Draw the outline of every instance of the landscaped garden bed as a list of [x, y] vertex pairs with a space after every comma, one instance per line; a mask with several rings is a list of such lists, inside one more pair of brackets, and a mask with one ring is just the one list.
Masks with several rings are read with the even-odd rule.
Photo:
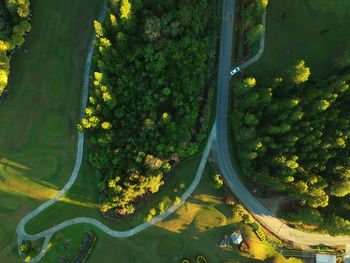
[[89, 231], [84, 234], [84, 235], [82, 243], [80, 244], [80, 248], [74, 262], [77, 263], [82, 263], [87, 262], [87, 260], [91, 253], [93, 249], [94, 245], [96, 241], [96, 235], [93, 233]]
[[196, 258], [196, 262], [199, 263], [208, 263], [208, 262], [204, 256], [200, 255], [199, 254]]

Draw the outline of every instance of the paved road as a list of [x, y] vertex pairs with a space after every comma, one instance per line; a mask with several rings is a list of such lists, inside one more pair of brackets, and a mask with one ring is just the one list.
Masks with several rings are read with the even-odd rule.
[[[219, 65], [218, 88], [216, 116], [217, 138], [215, 144], [217, 162], [220, 168], [222, 174], [228, 186], [231, 190], [253, 215], [261, 223], [272, 232], [283, 239], [306, 245], [316, 245], [320, 244], [333, 245], [337, 245], [350, 244], [350, 237], [332, 237], [328, 235], [322, 235], [302, 232], [291, 228], [282, 223], [282, 221], [272, 216], [272, 213], [263, 206], [247, 189], [241, 182], [232, 164], [229, 150], [228, 131], [228, 105], [230, 77], [229, 73], [231, 65], [235, 6], [235, 0], [224, 0], [223, 9], [223, 16], [221, 30], [221, 36]], [[266, 13], [263, 17], [264, 29], [260, 43], [260, 48], [258, 54], [240, 66], [243, 69], [255, 62], [260, 58], [264, 50], [265, 42], [265, 29], [266, 25], [265, 21]]]

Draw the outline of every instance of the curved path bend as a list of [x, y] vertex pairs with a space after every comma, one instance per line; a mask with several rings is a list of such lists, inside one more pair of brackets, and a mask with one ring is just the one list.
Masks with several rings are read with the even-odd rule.
[[[222, 21], [219, 65], [218, 88], [216, 116], [216, 124], [217, 134], [215, 144], [216, 156], [216, 160], [223, 176], [229, 188], [261, 224], [282, 239], [305, 245], [317, 245], [322, 244], [334, 246], [339, 245], [350, 244], [350, 237], [346, 236], [338, 236], [334, 237], [329, 235], [321, 234], [308, 233], [291, 228], [286, 225], [277, 218], [273, 217], [272, 213], [261, 204], [247, 189], [242, 183], [239, 178], [236, 171], [233, 166], [229, 149], [228, 130], [228, 104], [230, 81], [230, 71], [232, 51], [235, 5], [235, 0], [224, 0]], [[242, 70], [258, 60], [263, 53], [265, 45], [266, 12], [263, 16], [262, 21], [264, 28], [260, 42], [260, 49], [256, 55], [240, 66]]]
[[[23, 240], [37, 240], [41, 238], [45, 238], [43, 246], [39, 254], [29, 262], [38, 262], [45, 254], [47, 250], [49, 241], [50, 241], [53, 234], [69, 226], [77, 224], [90, 224], [98, 228], [105, 233], [113, 237], [124, 238], [132, 236], [166, 218], [178, 209], [188, 198], [197, 187], [204, 171], [205, 167], [215, 136], [215, 124], [214, 124], [201, 160], [194, 179], [191, 184], [182, 195], [180, 198], [180, 204], [171, 206], [165, 213], [154, 217], [150, 222], [145, 222], [127, 231], [117, 231], [105, 225], [96, 219], [87, 217], [79, 217], [67, 220], [60, 223], [46, 230], [36, 234], [27, 234], [24, 228], [27, 222], [35, 216], [54, 203], [63, 195], [57, 195], [57, 198], [52, 199], [42, 205], [22, 219], [17, 228], [18, 242], [19, 247]], [[73, 182], [69, 185], [71, 186], [76, 178], [74, 170], [69, 182]], [[64, 189], [67, 191], [70, 187]]]

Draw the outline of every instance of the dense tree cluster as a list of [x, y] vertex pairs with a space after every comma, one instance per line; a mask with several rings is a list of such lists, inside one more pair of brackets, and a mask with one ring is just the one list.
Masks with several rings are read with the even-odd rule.
[[309, 81], [310, 69], [306, 66], [304, 61], [300, 61], [282, 77], [278, 77], [269, 83], [260, 86], [254, 78], [246, 78], [237, 83], [233, 89], [234, 97], [234, 116], [232, 120], [235, 140], [238, 144], [240, 161], [244, 171], [260, 190], [266, 193], [271, 191], [286, 192], [306, 207], [317, 209], [329, 217], [330, 214], [344, 225], [347, 221], [348, 229], [350, 233], [349, 209], [343, 205], [350, 202], [350, 122], [349, 118], [350, 106], [350, 74], [349, 51], [337, 62], [338, 68], [324, 80]]
[[0, 0], [0, 96], [2, 95], [6, 87], [8, 82], [8, 78], [10, 67], [10, 55], [13, 50], [17, 47], [21, 46], [24, 42], [24, 38], [25, 34], [31, 30], [31, 26], [29, 22], [29, 17], [30, 12], [29, 7], [30, 4], [29, 0]]
[[160, 186], [164, 184], [163, 176], [171, 171], [173, 164], [181, 159], [197, 153], [199, 144], [206, 135], [203, 129], [196, 133], [196, 124], [206, 79], [206, 66], [208, 58], [208, 0], [161, 0], [110, 0], [107, 17], [104, 24], [94, 21], [96, 38], [91, 87], [86, 115], [77, 126], [80, 131], [89, 131], [92, 150], [88, 160], [101, 172], [101, 211], [123, 215], [132, 214], [135, 210], [135, 203], [142, 197], [157, 192]]
[[263, 25], [261, 24], [261, 20], [262, 16], [265, 11], [268, 4], [268, 0], [244, 0], [241, 2], [242, 8], [240, 15], [240, 26], [243, 33], [244, 39], [244, 45], [249, 45], [250, 47], [256, 42], [260, 40], [261, 33], [263, 30]]

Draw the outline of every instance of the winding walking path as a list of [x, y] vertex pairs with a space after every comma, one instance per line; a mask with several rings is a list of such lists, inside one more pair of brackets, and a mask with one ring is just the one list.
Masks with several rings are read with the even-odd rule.
[[[232, 164], [231, 157], [229, 150], [228, 130], [228, 105], [230, 81], [230, 72], [232, 52], [233, 35], [235, 6], [235, 0], [224, 0], [223, 9], [223, 16], [221, 30], [221, 36], [219, 66], [218, 87], [216, 118], [217, 138], [215, 142], [216, 160], [223, 176], [229, 188], [261, 224], [282, 239], [305, 245], [317, 245], [322, 244], [334, 246], [339, 245], [350, 244], [350, 237], [346, 236], [338, 236], [334, 237], [329, 235], [321, 234], [308, 233], [291, 228], [286, 225], [279, 219], [273, 216], [271, 212], [262, 205], [248, 190], [241, 182]], [[255, 62], [262, 56], [265, 46], [266, 13], [262, 17], [263, 30], [260, 42], [260, 47], [258, 53], [253, 57], [241, 65], [240, 68], [243, 69]]]

